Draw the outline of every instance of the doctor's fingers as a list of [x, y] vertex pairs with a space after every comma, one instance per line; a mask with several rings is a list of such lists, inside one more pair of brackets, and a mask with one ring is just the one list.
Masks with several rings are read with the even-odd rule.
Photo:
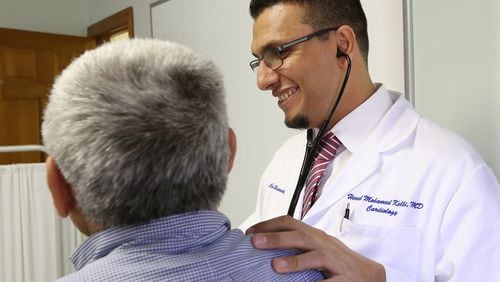
[[338, 257], [334, 254], [326, 252], [322, 250], [314, 250], [294, 256], [281, 258], [277, 258], [272, 261], [272, 266], [275, 271], [279, 273], [288, 273], [302, 271], [310, 269], [315, 269], [321, 271], [325, 278], [328, 278], [323, 281], [338, 282], [350, 282], [381, 281], [383, 280], [372, 280], [376, 277], [370, 276], [361, 276], [357, 274], [364, 270], [347, 265], [348, 261], [343, 261], [342, 257]]
[[366, 259], [354, 253], [341, 253], [335, 252], [331, 249], [325, 250], [314, 250], [293, 256], [273, 259], [272, 264], [273, 269], [279, 273], [286, 273], [302, 271], [310, 269], [315, 269], [321, 271], [327, 281], [338, 282], [343, 281], [358, 282], [363, 282], [368, 281], [373, 282], [386, 281], [385, 276], [385, 271], [383, 266], [372, 261]]
[[251, 240], [255, 248], [260, 249], [288, 249], [290, 248], [304, 250], [311, 250], [315, 248], [314, 246], [311, 246], [311, 238], [308, 238], [307, 234], [299, 231], [280, 231], [282, 232], [262, 233], [258, 233], [252, 236]]
[[281, 216], [275, 218], [258, 223], [252, 226], [246, 230], [246, 234], [275, 232], [297, 230], [304, 230], [315, 229], [300, 221], [289, 216]]
[[321, 271], [325, 277], [333, 277], [337, 270], [335, 268], [334, 262], [330, 261], [330, 257], [329, 259], [324, 252], [318, 250], [314, 250], [293, 256], [278, 258], [273, 259], [272, 266], [275, 271], [279, 273], [286, 273], [302, 271], [311, 269], [315, 269]]
[[342, 251], [342, 249], [347, 249], [344, 244], [337, 239], [328, 235], [324, 231], [310, 227], [303, 229], [288, 231], [261, 233], [254, 234], [251, 239], [254, 246], [259, 249], [288, 249], [290, 248], [304, 250], [330, 250], [336, 252]]

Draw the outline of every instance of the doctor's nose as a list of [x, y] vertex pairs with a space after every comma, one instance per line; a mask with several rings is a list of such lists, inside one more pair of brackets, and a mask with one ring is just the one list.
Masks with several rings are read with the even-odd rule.
[[273, 86], [279, 81], [279, 74], [274, 70], [267, 66], [264, 62], [260, 62], [260, 64], [258, 68], [256, 73], [257, 75], [257, 85], [259, 89], [264, 90], [272, 90]]

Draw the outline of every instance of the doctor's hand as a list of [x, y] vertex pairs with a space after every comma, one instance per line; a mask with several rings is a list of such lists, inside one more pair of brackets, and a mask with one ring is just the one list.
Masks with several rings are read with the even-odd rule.
[[316, 269], [322, 272], [325, 277], [330, 281], [385, 281], [385, 270], [382, 265], [363, 256], [351, 250], [339, 240], [327, 234], [321, 230], [314, 228], [289, 216], [283, 216], [259, 223], [249, 228], [246, 232], [248, 234], [255, 234], [252, 238], [252, 242], [255, 248], [262, 249], [298, 249], [304, 252], [295, 256], [273, 259], [272, 264], [274, 270], [279, 273], [284, 273], [301, 271], [309, 269]]

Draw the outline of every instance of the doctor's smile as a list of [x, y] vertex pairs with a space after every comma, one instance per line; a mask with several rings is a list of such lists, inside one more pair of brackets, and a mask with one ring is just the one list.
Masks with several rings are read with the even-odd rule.
[[273, 93], [273, 96], [277, 96], [278, 98], [278, 105], [279, 105], [281, 109], [285, 111], [287, 107], [285, 102], [289, 100], [293, 95], [298, 92], [299, 88], [297, 87], [292, 87], [284, 92], [283, 94]]

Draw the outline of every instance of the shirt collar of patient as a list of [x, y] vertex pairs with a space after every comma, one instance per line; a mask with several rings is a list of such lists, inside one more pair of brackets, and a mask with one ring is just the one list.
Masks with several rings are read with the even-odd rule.
[[[187, 249], [198, 249], [209, 244], [225, 235], [230, 229], [230, 224], [229, 219], [218, 211], [202, 210], [203, 211], [192, 212], [168, 216], [153, 220], [143, 224], [117, 227], [113, 227], [97, 233], [91, 236], [76, 249], [70, 258], [77, 271], [84, 267], [84, 266], [104, 257], [118, 249], [126, 249], [133, 245], [148, 242], [147, 247], [153, 250], [161, 249], [166, 254], [174, 254]], [[184, 234], [191, 234], [187, 238]], [[211, 237], [206, 235], [211, 233]], [[141, 248], [146, 251], [146, 247]]]
[[377, 89], [375, 93], [352, 112], [347, 115], [340, 121], [336, 124], [332, 130], [342, 143], [342, 144], [350, 153], [354, 153], [357, 149], [376, 127], [393, 104], [393, 102], [383, 84], [375, 84]]

